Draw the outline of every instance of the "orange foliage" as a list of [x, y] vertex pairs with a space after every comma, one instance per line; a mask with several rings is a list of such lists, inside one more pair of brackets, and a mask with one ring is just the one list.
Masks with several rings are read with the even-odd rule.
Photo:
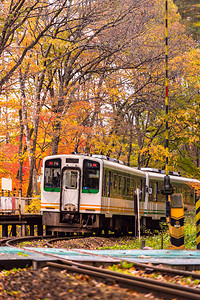
[[[20, 187], [20, 183], [18, 179], [19, 162], [18, 151], [18, 145], [17, 143], [8, 143], [10, 144], [1, 145], [0, 150], [0, 178], [11, 178], [12, 180], [12, 189], [15, 190], [15, 189], [18, 191]], [[27, 158], [24, 159], [23, 170], [23, 185], [25, 189], [26, 189], [28, 182], [29, 171], [28, 160]], [[18, 140], [16, 138], [15, 142]]]

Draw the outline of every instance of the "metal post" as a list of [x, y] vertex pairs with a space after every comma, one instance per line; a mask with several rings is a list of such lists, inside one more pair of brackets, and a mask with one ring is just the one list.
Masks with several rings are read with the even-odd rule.
[[43, 225], [38, 224], [37, 227], [38, 235], [40, 235], [38, 236], [43, 235]]
[[32, 223], [30, 226], [30, 235], [33, 236], [34, 236], [34, 225]]
[[196, 204], [195, 202], [196, 210], [196, 239], [197, 249], [200, 250], [200, 198], [198, 195], [196, 198]]
[[19, 208], [19, 220], [21, 220], [21, 189], [19, 189], [19, 200], [18, 204]]
[[24, 237], [26, 236], [26, 225], [25, 224], [21, 224], [21, 236]]
[[166, 209], [165, 213], [166, 215], [166, 219], [169, 225], [170, 231], [170, 246], [175, 248], [184, 247], [184, 242], [182, 246], [182, 241], [184, 241], [184, 237], [183, 235], [183, 240], [181, 236], [181, 243], [180, 240], [173, 237], [173, 232], [172, 227], [174, 228], [172, 225], [173, 222], [171, 214], [172, 212], [170, 202], [170, 197], [173, 193], [173, 188], [170, 183], [170, 179], [168, 166], [169, 160], [169, 123], [168, 125], [169, 117], [169, 102], [168, 95], [169, 97], [168, 78], [168, 1], [166, 0], [165, 3], [165, 121], [166, 125], [165, 136], [165, 149], [166, 153], [165, 170], [166, 176], [165, 174], [164, 181], [164, 189], [163, 194], [167, 195], [166, 196], [165, 205], [166, 203]]
[[[165, 154], [166, 158], [165, 165], [165, 170], [166, 176], [169, 176], [168, 161], [169, 163], [169, 127], [168, 122], [169, 116], [168, 118], [169, 110], [168, 91], [168, 1], [166, 0], [165, 3], [165, 124], [166, 128], [165, 133]], [[167, 192], [166, 195], [166, 203], [169, 199], [168, 198]]]
[[16, 225], [14, 224], [12, 224], [12, 236], [17, 236]]
[[4, 224], [2, 226], [2, 236], [4, 237], [8, 237], [8, 225]]
[[141, 237], [140, 234], [140, 221], [139, 206], [140, 194], [141, 192], [139, 188], [137, 188], [135, 192], [136, 192], [137, 198], [137, 222], [138, 236], [137, 234], [139, 241]]

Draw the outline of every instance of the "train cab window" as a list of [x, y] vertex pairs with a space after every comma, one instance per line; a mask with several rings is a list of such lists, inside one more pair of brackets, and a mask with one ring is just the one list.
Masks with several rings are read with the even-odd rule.
[[61, 165], [61, 159], [59, 158], [57, 159], [50, 159], [45, 161], [44, 172], [44, 189], [45, 191], [54, 192], [59, 192], [60, 190], [60, 183]]
[[100, 164], [97, 162], [85, 159], [83, 162], [83, 173], [82, 192], [84, 193], [88, 193], [88, 194], [92, 193], [95, 194], [99, 192], [100, 173]]

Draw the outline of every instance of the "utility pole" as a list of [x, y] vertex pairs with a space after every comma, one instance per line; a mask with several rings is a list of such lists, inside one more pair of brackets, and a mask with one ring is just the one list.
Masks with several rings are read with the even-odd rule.
[[168, 0], [166, 0], [165, 3], [165, 127], [166, 125], [165, 134], [165, 159], [166, 157], [165, 164], [165, 170], [164, 185], [164, 189], [163, 194], [167, 195], [166, 196], [165, 204], [166, 204], [165, 214], [168, 222], [169, 222], [170, 212], [170, 205], [169, 196], [173, 193], [173, 189], [170, 183], [170, 179], [168, 166], [169, 160], [169, 126], [168, 122], [169, 118], [169, 102], [168, 95], [169, 91], [168, 86]]

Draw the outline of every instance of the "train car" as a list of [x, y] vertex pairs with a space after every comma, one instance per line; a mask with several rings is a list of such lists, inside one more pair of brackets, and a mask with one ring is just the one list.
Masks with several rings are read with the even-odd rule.
[[[43, 178], [42, 187], [41, 208], [43, 215], [43, 223], [46, 227], [46, 232], [91, 232], [112, 231], [118, 233], [136, 232], [137, 223], [136, 220], [139, 215], [141, 225], [150, 228], [157, 228], [160, 221], [165, 220], [165, 198], [162, 194], [164, 178], [165, 175], [158, 170], [152, 169], [145, 169], [141, 170], [127, 166], [116, 160], [100, 155], [84, 155], [73, 154], [69, 155], [58, 155], [46, 157], [43, 163]], [[180, 177], [178, 173], [170, 176], [174, 190], [178, 193], [183, 193], [190, 211], [194, 208], [195, 194], [194, 189], [187, 184], [190, 182], [197, 182], [197, 180]]]
[[[144, 202], [140, 203], [140, 210], [144, 226], [148, 228], [153, 228], [158, 225], [160, 221], [165, 220], [165, 204], [166, 196], [162, 194], [164, 187], [164, 181], [165, 171], [157, 169], [149, 168], [142, 168], [141, 170], [145, 172], [146, 176], [146, 187], [145, 198]], [[195, 190], [193, 186], [198, 183], [200, 185], [200, 181], [194, 179], [183, 177], [177, 172], [169, 172], [170, 177], [170, 181], [172, 185], [175, 194], [182, 194], [184, 202], [185, 212], [185, 216], [195, 212], [195, 201], [196, 195]]]

